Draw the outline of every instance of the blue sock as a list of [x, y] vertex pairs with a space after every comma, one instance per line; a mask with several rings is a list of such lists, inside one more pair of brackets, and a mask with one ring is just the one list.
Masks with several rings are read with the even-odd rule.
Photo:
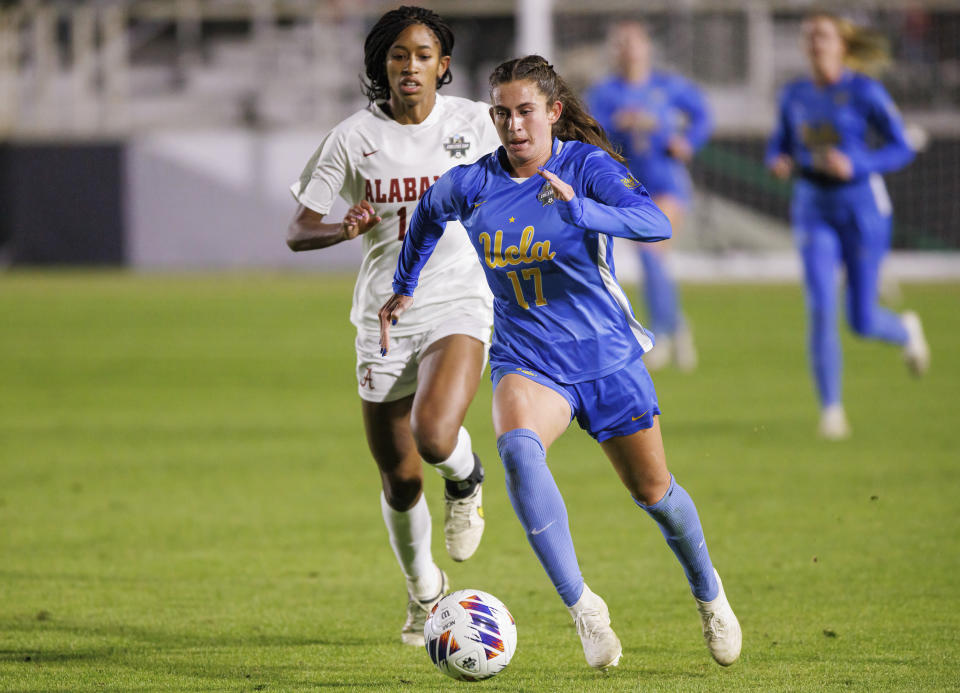
[[907, 331], [900, 316], [885, 308], [878, 306], [874, 308], [873, 330], [867, 336], [872, 338], [902, 346], [906, 344], [909, 338]]
[[847, 272], [848, 285], [846, 298], [848, 319], [853, 330], [860, 336], [904, 346], [909, 338], [900, 316], [878, 304], [881, 262], [889, 249], [890, 239], [890, 220], [881, 221], [880, 234], [869, 233], [853, 247], [844, 247], [844, 262]]
[[644, 272], [644, 293], [652, 331], [656, 334], [672, 335], [676, 333], [679, 325], [679, 304], [675, 283], [669, 274], [665, 263], [657, 251], [641, 250], [639, 254]]
[[525, 530], [530, 544], [566, 606], [571, 606], [579, 600], [583, 590], [583, 581], [575, 553], [563, 499], [547, 465], [545, 449], [539, 436], [530, 429], [514, 429], [500, 436], [497, 441], [498, 451], [504, 466], [507, 491], [516, 514]]
[[826, 407], [841, 402], [841, 388], [843, 360], [839, 334], [835, 321], [835, 315], [831, 313], [826, 317], [811, 310], [810, 324], [808, 331], [808, 353], [821, 407]]
[[710, 601], [718, 596], [719, 588], [714, 572], [695, 505], [689, 495], [671, 476], [671, 484], [663, 498], [655, 504], [647, 506], [634, 499], [637, 505], [644, 509], [658, 524], [668, 544], [683, 567], [694, 596], [702, 601]]
[[865, 305], [863, 301], [858, 305], [852, 291], [848, 294], [847, 305], [848, 319], [853, 330], [861, 337], [878, 340], [902, 346], [906, 344], [909, 338], [906, 329], [900, 316], [876, 303], [874, 296], [868, 296], [867, 300], [873, 299], [873, 304]]

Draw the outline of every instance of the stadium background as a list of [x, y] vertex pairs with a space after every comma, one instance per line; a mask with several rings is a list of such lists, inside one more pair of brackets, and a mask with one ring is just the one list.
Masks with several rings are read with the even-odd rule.
[[[0, 257], [7, 265], [100, 264], [153, 268], [289, 267], [350, 269], [358, 260], [356, 243], [298, 257], [287, 251], [282, 238], [294, 204], [286, 190], [328, 127], [365, 104], [358, 87], [364, 34], [374, 18], [394, 3], [370, 0], [168, 0], [64, 2], [6, 0], [0, 4]], [[777, 87], [806, 69], [798, 35], [806, 1], [651, 0], [637, 13], [634, 3], [617, 0], [477, 0], [473, 2], [424, 2], [450, 19], [457, 36], [451, 93], [485, 100], [486, 77], [497, 62], [516, 53], [539, 52], [550, 58], [576, 89], [608, 72], [603, 32], [617, 18], [642, 16], [652, 27], [657, 63], [693, 78], [705, 88], [716, 117], [716, 132], [693, 166], [698, 204], [678, 243], [677, 270], [683, 279], [793, 277], [798, 272], [786, 223], [789, 187], [767, 175], [761, 164], [764, 141], [772, 125]], [[896, 254], [889, 267], [896, 276], [921, 279], [960, 275], [955, 254], [960, 240], [960, 1], [905, 2], [874, 1], [831, 5], [889, 36], [896, 62], [884, 80], [907, 119], [919, 156], [907, 169], [887, 177], [895, 209], [895, 248], [927, 253]], [[631, 280], [636, 270], [630, 253], [617, 252], [622, 279]]]
[[[364, 104], [358, 87], [364, 31], [392, 3], [279, 1], [0, 2], [0, 691], [142, 691], [440, 690], [444, 683], [424, 653], [402, 648], [397, 637], [406, 597], [380, 518], [377, 483], [362, 431], [354, 371], [354, 332], [347, 318], [359, 243], [296, 255], [283, 242], [294, 204], [287, 190], [328, 126]], [[484, 685], [492, 691], [953, 691], [958, 689], [960, 532], [956, 398], [960, 372], [957, 194], [960, 172], [960, 1], [833, 3], [889, 35], [897, 62], [886, 80], [923, 150], [913, 165], [887, 179], [896, 205], [897, 247], [889, 269], [902, 280], [899, 306], [921, 314], [933, 349], [933, 370], [921, 381], [905, 374], [898, 351], [853, 338], [843, 329], [845, 400], [855, 435], [837, 444], [816, 439], [816, 403], [805, 357], [803, 296], [785, 217], [788, 190], [764, 173], [759, 158], [779, 84], [804, 68], [797, 33], [807, 2], [643, 1], [661, 62], [702, 82], [717, 115], [718, 133], [694, 164], [698, 205], [675, 254], [701, 357], [694, 375], [668, 369], [655, 375], [671, 469], [695, 497], [715, 561], [744, 628], [744, 654], [733, 668], [717, 668], [705, 651], [686, 582], [658, 530], [631, 503], [592, 439], [573, 429], [550, 448], [550, 466], [564, 494], [585, 577], [607, 601], [626, 652], [622, 665], [602, 680], [584, 665], [580, 644], [509, 506], [490, 417], [491, 387], [482, 383], [466, 422], [487, 471], [487, 535], [474, 560], [456, 565], [443, 554], [441, 482], [434, 474], [424, 481], [434, 523], [434, 554], [456, 587], [482, 588], [503, 599], [517, 619], [520, 646], [508, 672]], [[452, 93], [482, 98], [489, 68], [506, 55], [535, 50], [550, 56], [578, 88], [606, 70], [602, 36], [607, 23], [633, 14], [637, 0], [424, 2], [449, 17], [457, 33]], [[635, 270], [628, 244], [617, 244], [621, 278]]]

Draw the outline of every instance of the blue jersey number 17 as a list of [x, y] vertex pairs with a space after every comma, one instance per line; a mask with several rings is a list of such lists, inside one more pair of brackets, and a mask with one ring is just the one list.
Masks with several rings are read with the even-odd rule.
[[[521, 270], [522, 279], [529, 281], [532, 277], [534, 283], [535, 303], [536, 306], [545, 306], [547, 302], [543, 295], [541, 270], [535, 267]], [[509, 271], [506, 275], [510, 278], [518, 304], [525, 309], [530, 309], [529, 305], [524, 297], [519, 277], [516, 271]]]

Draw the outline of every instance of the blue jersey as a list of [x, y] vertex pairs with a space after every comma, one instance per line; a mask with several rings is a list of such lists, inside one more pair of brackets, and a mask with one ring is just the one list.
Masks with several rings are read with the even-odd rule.
[[[612, 142], [620, 147], [630, 169], [652, 195], [672, 193], [682, 199], [690, 198], [691, 186], [685, 165], [668, 154], [667, 146], [672, 136], [680, 134], [687, 139], [695, 151], [705, 144], [712, 130], [712, 121], [708, 105], [700, 89], [690, 81], [676, 74], [654, 71], [646, 81], [639, 83], [629, 82], [618, 76], [611, 77], [593, 86], [586, 94], [586, 99], [593, 115], [606, 131]], [[652, 129], [642, 133], [616, 129], [615, 114], [622, 110], [641, 110], [652, 119]]]
[[576, 197], [570, 203], [554, 198], [550, 184], [538, 175], [517, 183], [503, 166], [506, 155], [502, 147], [472, 164], [449, 169], [421, 198], [405, 236], [393, 286], [397, 294], [413, 295], [419, 273], [443, 232], [446, 221], [460, 219], [481, 262], [494, 298], [494, 336], [490, 355], [492, 368], [511, 363], [540, 371], [562, 383], [575, 383], [604, 377], [653, 346], [651, 336], [634, 317], [629, 302], [615, 278], [611, 235], [648, 242], [670, 238], [670, 223], [631, 173], [599, 148], [577, 141], [554, 140], [552, 157], [543, 166], [573, 187]]
[[[914, 154], [905, 137], [902, 119], [888, 94], [881, 83], [860, 73], [846, 70], [837, 84], [819, 86], [808, 78], [800, 79], [787, 85], [781, 92], [776, 128], [768, 144], [767, 162], [782, 154], [789, 155], [794, 160], [801, 181], [825, 187], [863, 183], [873, 173], [880, 174], [898, 169], [910, 162]], [[836, 148], [850, 158], [853, 168], [853, 180], [841, 181], [817, 170], [816, 161], [828, 148]], [[871, 136], [880, 140], [879, 147], [871, 147]]]

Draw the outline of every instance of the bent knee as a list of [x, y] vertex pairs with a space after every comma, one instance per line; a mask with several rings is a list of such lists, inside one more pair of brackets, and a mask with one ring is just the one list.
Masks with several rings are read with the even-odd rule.
[[867, 337], [872, 335], [875, 329], [875, 322], [871, 311], [866, 311], [862, 312], [854, 312], [848, 315], [848, 323], [852, 331], [857, 335], [863, 337]]
[[546, 452], [541, 439], [535, 432], [529, 429], [514, 429], [498, 437], [497, 448], [506, 473], [508, 477], [515, 476], [524, 468], [529, 469], [535, 466], [545, 465]]
[[663, 498], [670, 488], [672, 481], [672, 476], [667, 468], [658, 469], [634, 470], [634, 473], [622, 475], [622, 480], [630, 495], [637, 501], [645, 506], [655, 505]]
[[669, 482], [665, 483], [652, 484], [644, 484], [629, 486], [627, 488], [630, 494], [635, 500], [648, 507], [654, 505], [663, 499], [669, 487]]
[[460, 428], [459, 423], [433, 419], [425, 420], [412, 416], [411, 423], [411, 429], [419, 454], [424, 461], [430, 464], [438, 464], [448, 459], [453, 453], [456, 447]]
[[396, 511], [408, 511], [416, 502], [422, 490], [422, 475], [384, 475], [382, 477], [382, 484], [384, 496], [388, 505]]

